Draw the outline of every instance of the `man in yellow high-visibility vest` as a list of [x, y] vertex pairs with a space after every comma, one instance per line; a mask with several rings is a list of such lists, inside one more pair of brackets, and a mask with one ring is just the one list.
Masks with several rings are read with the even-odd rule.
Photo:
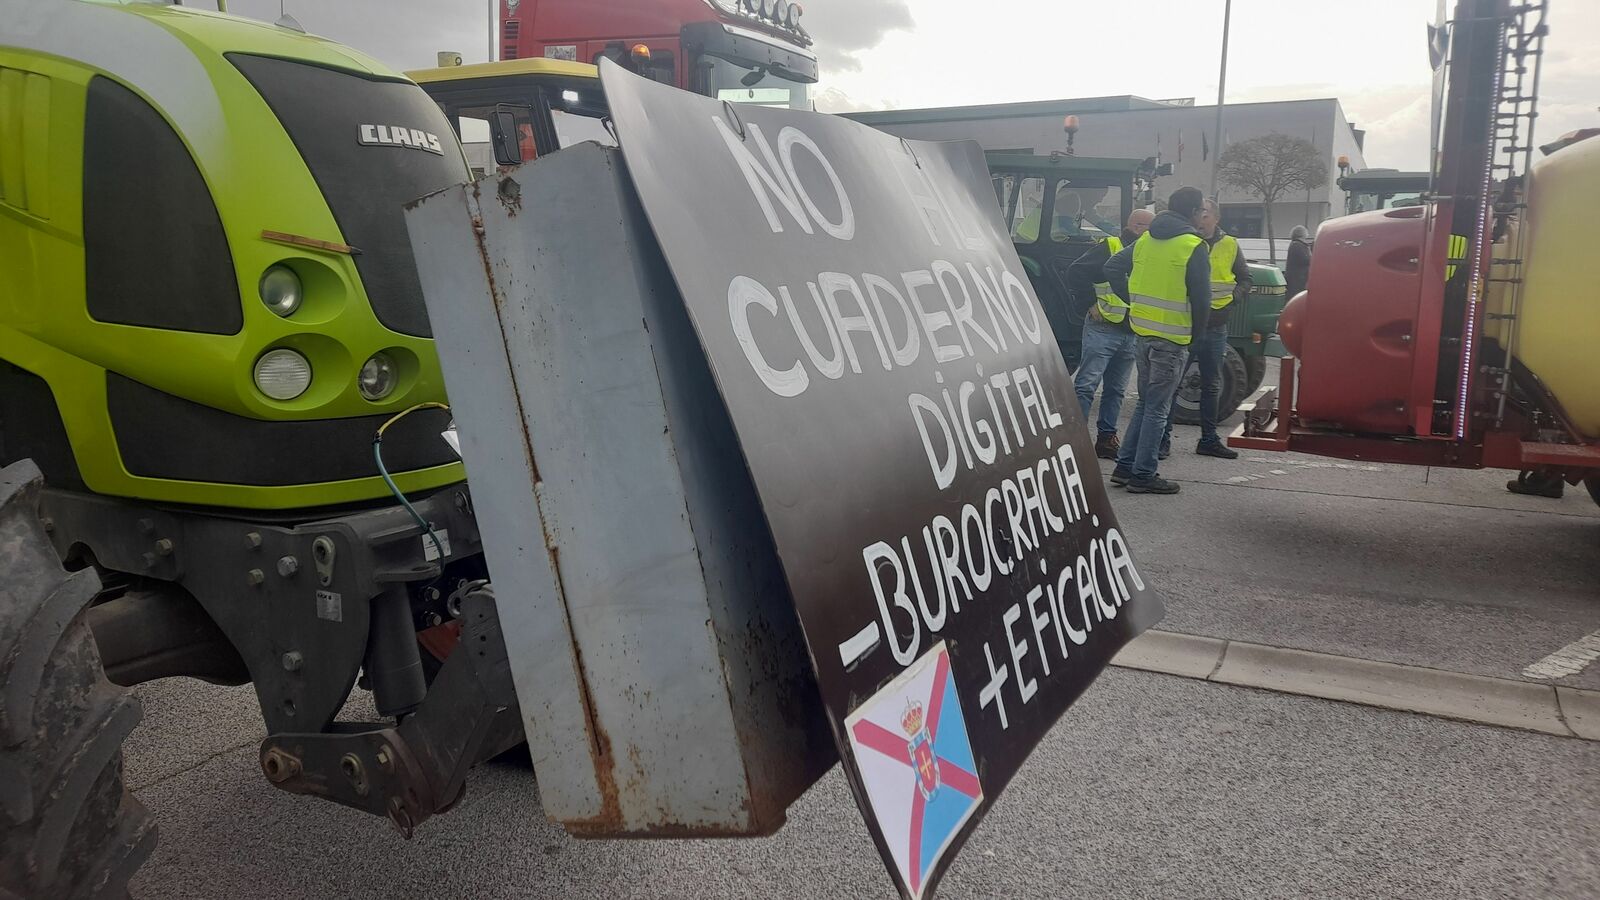
[[1136, 337], [1135, 357], [1139, 397], [1110, 480], [1134, 493], [1177, 494], [1180, 486], [1158, 475], [1158, 453], [1166, 431], [1171, 405], [1186, 368], [1188, 347], [1205, 328], [1212, 304], [1210, 251], [1199, 230], [1205, 199], [1197, 188], [1183, 187], [1172, 193], [1167, 210], [1156, 216], [1146, 234], [1105, 263], [1104, 271], [1115, 294], [1129, 304], [1128, 321]]
[[1128, 306], [1112, 290], [1104, 275], [1103, 265], [1114, 255], [1133, 243], [1146, 232], [1155, 215], [1151, 210], [1136, 209], [1130, 215], [1120, 235], [1106, 238], [1070, 265], [1067, 278], [1076, 309], [1084, 310], [1079, 363], [1075, 373], [1074, 386], [1087, 422], [1097, 388], [1102, 390], [1097, 422], [1096, 454], [1101, 458], [1115, 459], [1120, 448], [1117, 423], [1129, 376], [1134, 366], [1135, 336], [1127, 320]]
[[1206, 327], [1197, 331], [1190, 353], [1197, 362], [1201, 378], [1202, 394], [1200, 403], [1201, 437], [1195, 451], [1199, 455], [1235, 460], [1240, 454], [1223, 444], [1218, 433], [1218, 403], [1223, 381], [1223, 368], [1228, 347], [1228, 322], [1237, 305], [1247, 302], [1251, 281], [1248, 264], [1240, 250], [1237, 240], [1222, 229], [1215, 201], [1207, 200], [1201, 219], [1200, 230], [1209, 248], [1211, 279], [1210, 311]]

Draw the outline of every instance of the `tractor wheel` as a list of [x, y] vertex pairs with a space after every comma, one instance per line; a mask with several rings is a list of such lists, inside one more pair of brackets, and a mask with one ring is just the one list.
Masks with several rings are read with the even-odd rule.
[[[1218, 402], [1218, 423], [1234, 414], [1249, 392], [1247, 388], [1249, 377], [1245, 361], [1235, 348], [1228, 346], [1225, 351], [1222, 369], [1222, 382]], [[1178, 424], [1200, 425], [1201, 379], [1197, 362], [1191, 362], [1187, 370], [1172, 407], [1172, 420]]]
[[69, 573], [63, 569], [37, 514], [42, 477], [33, 463], [25, 460], [0, 469], [0, 898], [81, 898], [126, 896], [129, 880], [155, 845], [156, 827], [143, 807], [125, 788], [122, 767], [122, 743], [141, 716], [137, 700], [107, 680], [84, 612], [101, 585], [92, 569]]
[[1588, 477], [1585, 483], [1588, 490], [1597, 505], [1600, 505], [1600, 475]]

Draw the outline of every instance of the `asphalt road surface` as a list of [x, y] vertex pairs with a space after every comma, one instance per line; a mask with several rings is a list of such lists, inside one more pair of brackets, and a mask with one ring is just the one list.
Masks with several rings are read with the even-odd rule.
[[[1600, 629], [1600, 509], [1584, 488], [1569, 488], [1560, 500], [1513, 495], [1504, 489], [1509, 473], [1408, 467], [1252, 451], [1231, 462], [1194, 455], [1199, 428], [1177, 427], [1173, 455], [1161, 465], [1162, 474], [1183, 484], [1175, 497], [1115, 493], [1112, 500], [1144, 570], [1170, 601], [1163, 629], [1490, 676], [1520, 678], [1525, 668]], [[1600, 662], [1577, 674], [1544, 683], [1600, 689]]]
[[[1051, 733], [961, 854], [941, 889], [946, 897], [1600, 896], [1600, 744], [1124, 670], [1109, 670]], [[1113, 495], [1144, 572], [1170, 599], [1165, 629], [1507, 678], [1600, 627], [1600, 510], [1581, 489], [1555, 501], [1506, 494], [1505, 475], [1406, 468], [1256, 452], [1229, 463], [1192, 455], [1196, 429], [1178, 428], [1177, 451], [1162, 470], [1184, 484], [1177, 497]], [[708, 842], [595, 842], [574, 840], [544, 820], [527, 763], [496, 762], [475, 773], [463, 804], [404, 842], [385, 823], [336, 806], [275, 791], [258, 773], [255, 748], [262, 735], [252, 692], [181, 681], [143, 686], [147, 719], [128, 746], [130, 780], [161, 823], [162, 843], [135, 883], [135, 895], [150, 897], [710, 897], [887, 897], [891, 885], [836, 769], [792, 808], [790, 823], [771, 839]], [[1600, 664], [1548, 683], [1600, 688]]]
[[[1597, 896], [1600, 887], [1600, 744], [1115, 669], [1108, 671], [1052, 732], [958, 857], [940, 892], [947, 897]], [[836, 768], [790, 810], [790, 823], [772, 838], [736, 841], [600, 842], [572, 840], [540, 815], [534, 779], [523, 764], [496, 762], [475, 772], [463, 803], [404, 842], [386, 823], [343, 808], [277, 792], [258, 773], [248, 690], [158, 686], [128, 768], [161, 825], [161, 843], [133, 887], [143, 897], [513, 897], [818, 898], [891, 896], [890, 883]], [[231, 750], [184, 746], [195, 728], [233, 727]], [[163, 759], [169, 775], [149, 782]]]

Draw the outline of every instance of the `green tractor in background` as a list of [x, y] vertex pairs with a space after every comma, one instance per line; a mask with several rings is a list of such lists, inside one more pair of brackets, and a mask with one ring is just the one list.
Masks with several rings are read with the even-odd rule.
[[[1067, 272], [1072, 263], [1106, 237], [1118, 234], [1135, 205], [1148, 205], [1150, 198], [1136, 193], [1144, 164], [1140, 160], [1050, 155], [991, 153], [986, 157], [1002, 213], [1017, 251], [1056, 332], [1069, 370], [1076, 370], [1085, 309], [1071, 301]], [[1252, 285], [1248, 301], [1237, 305], [1229, 321], [1229, 346], [1224, 365], [1218, 418], [1230, 417], [1264, 381], [1268, 358], [1286, 355], [1277, 333], [1277, 319], [1288, 299], [1285, 277], [1277, 267], [1251, 262]], [[1175, 422], [1199, 424], [1200, 379], [1197, 367], [1192, 364], [1172, 408]]]

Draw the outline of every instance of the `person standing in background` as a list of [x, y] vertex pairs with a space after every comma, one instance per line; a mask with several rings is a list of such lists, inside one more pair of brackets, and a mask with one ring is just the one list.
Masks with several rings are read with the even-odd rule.
[[1239, 453], [1223, 444], [1218, 433], [1218, 408], [1223, 379], [1223, 368], [1228, 347], [1228, 321], [1237, 303], [1246, 302], [1252, 281], [1248, 266], [1236, 239], [1221, 229], [1218, 208], [1214, 201], [1206, 200], [1199, 229], [1209, 249], [1210, 277], [1210, 308], [1205, 327], [1196, 329], [1190, 352], [1199, 367], [1202, 391], [1200, 403], [1201, 437], [1195, 450], [1198, 455], [1237, 460]]
[[1306, 289], [1312, 252], [1310, 234], [1304, 226], [1295, 226], [1291, 232], [1285, 268], [1285, 277], [1287, 288], [1287, 296], [1291, 299]]
[[1132, 493], [1177, 494], [1181, 486], [1159, 476], [1157, 469], [1159, 448], [1166, 430], [1169, 411], [1187, 365], [1188, 347], [1206, 327], [1211, 305], [1211, 266], [1208, 247], [1198, 228], [1205, 210], [1203, 193], [1195, 187], [1183, 187], [1172, 193], [1167, 210], [1156, 217], [1143, 237], [1111, 258], [1103, 268], [1114, 293], [1130, 305], [1128, 320], [1136, 338], [1135, 359], [1138, 375], [1138, 401], [1110, 481]]
[[1117, 423], [1129, 376], [1134, 364], [1135, 336], [1127, 320], [1128, 306], [1112, 289], [1104, 272], [1105, 262], [1144, 235], [1155, 215], [1151, 210], [1139, 209], [1131, 213], [1120, 235], [1108, 237], [1075, 261], [1068, 270], [1067, 280], [1076, 307], [1084, 309], [1080, 361], [1073, 380], [1086, 424], [1097, 388], [1101, 389], [1101, 402], [1097, 419], [1096, 453], [1099, 458], [1116, 459], [1120, 446]]

